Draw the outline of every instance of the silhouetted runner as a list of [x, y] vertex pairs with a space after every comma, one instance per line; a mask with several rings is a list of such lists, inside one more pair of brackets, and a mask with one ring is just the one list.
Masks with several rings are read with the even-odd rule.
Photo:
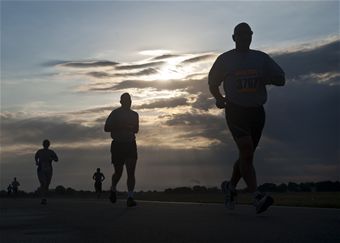
[[20, 183], [17, 181], [16, 176], [11, 184], [13, 193], [15, 195], [16, 195], [18, 191], [18, 187], [20, 186]]
[[12, 192], [12, 186], [10, 183], [7, 188], [7, 195], [10, 196]]
[[[209, 73], [209, 87], [211, 94], [216, 98], [216, 106], [221, 109], [225, 108], [225, 113], [228, 126], [231, 133], [237, 145], [239, 152], [239, 158], [234, 164], [232, 176], [229, 182], [227, 181], [222, 182], [222, 190], [225, 194], [225, 204], [229, 209], [234, 209], [236, 193], [236, 186], [242, 177], [246, 183], [248, 191], [254, 194], [254, 203], [257, 213], [263, 212], [273, 203], [273, 199], [269, 196], [258, 191], [255, 169], [253, 165], [253, 159], [255, 150], [260, 140], [265, 121], [265, 112], [263, 106], [267, 98], [266, 85], [272, 84], [282, 87], [285, 83], [285, 78], [283, 70], [265, 53], [255, 50], [249, 49], [253, 33], [250, 27], [247, 23], [240, 23], [234, 29], [233, 39], [236, 45], [236, 48], [220, 55], [216, 60]], [[221, 96], [219, 88], [222, 82], [226, 97]]]
[[52, 177], [53, 174], [52, 161], [58, 162], [58, 158], [55, 152], [54, 151], [49, 149], [50, 144], [50, 140], [44, 140], [43, 143], [43, 148], [38, 150], [35, 155], [36, 166], [37, 165], [38, 166], [37, 171], [38, 177], [40, 184], [40, 191], [42, 199], [41, 200], [41, 204], [46, 205], [47, 203], [47, 195]]
[[137, 159], [137, 147], [135, 139], [135, 135], [139, 130], [139, 117], [137, 112], [131, 110], [131, 96], [127, 93], [122, 94], [120, 99], [121, 107], [113, 110], [107, 119], [104, 128], [105, 132], [110, 132], [112, 140], [111, 147], [111, 160], [115, 170], [112, 179], [112, 183], [110, 197], [112, 203], [116, 203], [116, 186], [120, 179], [123, 171], [124, 164], [125, 164], [127, 173], [127, 181], [128, 193], [127, 206], [129, 207], [136, 206], [136, 202], [133, 198], [133, 194], [135, 185], [135, 171]]
[[101, 194], [102, 190], [102, 183], [105, 179], [105, 178], [104, 174], [100, 172], [100, 168], [97, 168], [97, 169], [93, 176], [93, 180], [95, 180], [95, 185], [94, 183], [95, 190], [97, 194], [98, 199], [99, 198]]

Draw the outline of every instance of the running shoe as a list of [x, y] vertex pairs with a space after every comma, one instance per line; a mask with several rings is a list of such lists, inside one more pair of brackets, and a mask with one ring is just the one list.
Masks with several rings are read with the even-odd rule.
[[112, 189], [109, 197], [109, 198], [111, 202], [112, 203], [116, 203], [117, 200], [116, 191], [112, 191]]
[[235, 203], [237, 194], [236, 190], [231, 190], [229, 187], [229, 182], [227, 181], [223, 181], [221, 185], [222, 192], [225, 194], [225, 201], [224, 203], [227, 209], [233, 210], [235, 207]]
[[256, 213], [259, 214], [265, 211], [274, 203], [274, 199], [270, 196], [262, 193], [258, 193], [260, 194], [256, 195], [254, 202], [254, 206], [256, 207]]
[[127, 202], [127, 207], [133, 207], [137, 205], [136, 201], [131, 197], [128, 197]]

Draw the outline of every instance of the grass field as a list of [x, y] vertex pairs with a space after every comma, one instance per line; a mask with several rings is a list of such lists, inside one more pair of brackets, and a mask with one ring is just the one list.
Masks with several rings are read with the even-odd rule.
[[[274, 197], [275, 202], [274, 205], [281, 206], [295, 206], [312, 207], [335, 208], [340, 208], [340, 192], [288, 192], [284, 193], [271, 193], [270, 195]], [[214, 203], [223, 203], [223, 195], [219, 193], [190, 193], [186, 194], [176, 193], [150, 192], [140, 192], [136, 194], [136, 199], [139, 200], [162, 201], [181, 202], [191, 202]], [[240, 193], [237, 198], [237, 202], [240, 204], [252, 204], [252, 198], [250, 194]]]

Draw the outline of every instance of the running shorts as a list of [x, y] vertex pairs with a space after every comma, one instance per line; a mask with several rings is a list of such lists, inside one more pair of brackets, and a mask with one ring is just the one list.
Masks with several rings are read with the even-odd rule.
[[48, 186], [50, 184], [53, 172], [53, 171], [52, 167], [48, 168], [42, 168], [38, 167], [37, 172], [39, 181], [41, 185]]
[[133, 159], [137, 160], [137, 146], [135, 141], [129, 142], [122, 142], [112, 141], [111, 146], [111, 158], [112, 164], [117, 165], [124, 165], [125, 161], [129, 159]]
[[95, 187], [95, 191], [97, 192], [101, 192], [102, 190], [102, 184], [99, 180], [98, 182], [95, 182], [94, 187]]
[[228, 102], [226, 106], [225, 112], [227, 124], [232, 135], [235, 140], [241, 137], [246, 136], [250, 136], [253, 141], [254, 148], [256, 148], [260, 140], [265, 122], [265, 112], [263, 106], [257, 107], [243, 107], [230, 102]]

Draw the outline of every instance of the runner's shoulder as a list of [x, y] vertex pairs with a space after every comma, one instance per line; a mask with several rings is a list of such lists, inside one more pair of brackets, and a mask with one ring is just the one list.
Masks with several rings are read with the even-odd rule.
[[221, 60], [222, 61], [233, 57], [234, 54], [235, 56], [235, 49], [233, 49], [228, 51], [227, 51], [221, 54], [217, 57], [217, 60]]
[[135, 111], [131, 109], [131, 113], [136, 116], [138, 116], [138, 113]]
[[270, 56], [268, 54], [264, 52], [259, 50], [254, 50], [252, 49], [250, 50], [252, 53], [253, 54], [263, 58], [267, 58]]

